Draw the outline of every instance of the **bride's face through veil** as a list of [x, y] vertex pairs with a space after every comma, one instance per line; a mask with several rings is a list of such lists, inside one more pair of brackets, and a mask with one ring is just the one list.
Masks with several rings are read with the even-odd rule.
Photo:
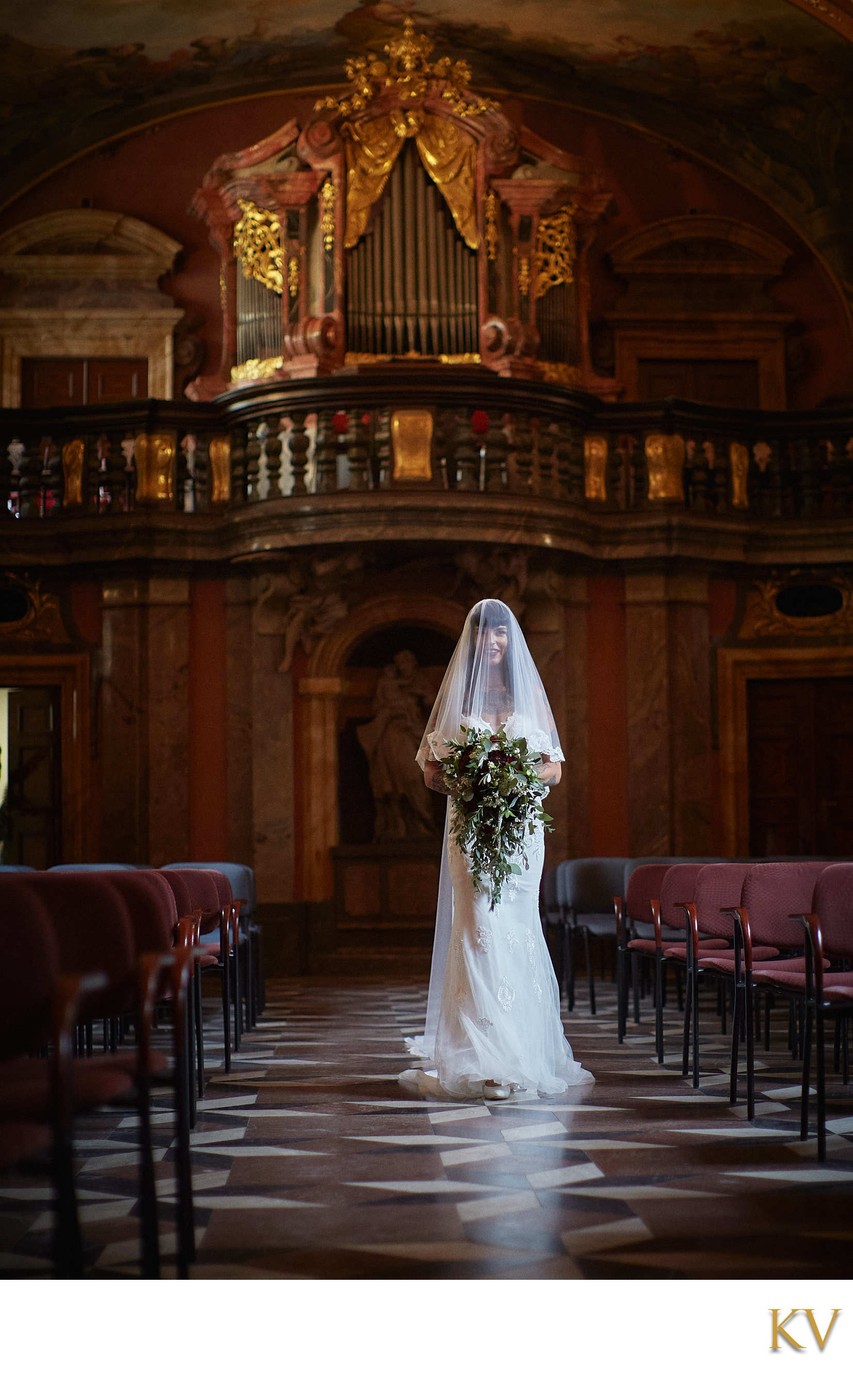
[[504, 718], [513, 709], [512, 661], [511, 650], [511, 613], [500, 601], [486, 600], [474, 607], [469, 616], [469, 639], [464, 710], [471, 712], [478, 702], [479, 713], [491, 718]]

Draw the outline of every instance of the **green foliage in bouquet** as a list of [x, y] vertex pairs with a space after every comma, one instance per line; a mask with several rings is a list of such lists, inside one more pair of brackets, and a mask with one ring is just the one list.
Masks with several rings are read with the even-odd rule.
[[474, 886], [479, 890], [491, 889], [491, 910], [500, 901], [502, 889], [508, 878], [522, 873], [522, 866], [527, 867], [526, 841], [541, 820], [546, 830], [553, 830], [552, 819], [543, 809], [542, 798], [547, 789], [537, 773], [542, 757], [529, 751], [525, 738], [509, 738], [502, 727], [494, 732], [461, 727], [459, 737], [448, 741], [449, 753], [443, 760], [444, 775], [452, 800], [451, 833], [460, 848], [469, 858]]

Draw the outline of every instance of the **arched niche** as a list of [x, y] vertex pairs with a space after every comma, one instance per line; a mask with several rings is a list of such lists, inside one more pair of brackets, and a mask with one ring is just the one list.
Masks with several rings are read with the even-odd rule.
[[[714, 388], [714, 364], [719, 365], [717, 388], [723, 388], [727, 365], [735, 388], [739, 368], [747, 388], [747, 369], [752, 371], [754, 398], [685, 395], [701, 401], [775, 409], [786, 408], [787, 392], [785, 354], [786, 335], [796, 323], [793, 315], [779, 310], [772, 297], [772, 283], [781, 278], [793, 251], [767, 232], [730, 217], [708, 214], [668, 217], [645, 227], [615, 243], [608, 254], [612, 268], [623, 286], [618, 306], [606, 318], [614, 337], [615, 371], [628, 401], [644, 400], [649, 394], [648, 369], [656, 367], [661, 378], [678, 377], [676, 361], [708, 365], [706, 387]], [[684, 395], [684, 385], [677, 382], [650, 389], [655, 396]]]
[[323, 901], [331, 897], [333, 884], [331, 851], [339, 842], [338, 811], [338, 730], [341, 703], [347, 692], [346, 669], [354, 650], [371, 634], [394, 625], [419, 625], [442, 633], [456, 641], [468, 608], [448, 598], [426, 594], [400, 593], [376, 597], [361, 604], [315, 648], [297, 687], [299, 699], [299, 730], [296, 754], [297, 780], [304, 785], [298, 796], [302, 844], [302, 892], [306, 901]]
[[0, 235], [0, 280], [3, 284], [0, 311], [0, 347], [2, 363], [2, 406], [20, 407], [22, 360], [29, 358], [146, 358], [148, 363], [148, 394], [166, 400], [173, 396], [173, 332], [183, 314], [158, 287], [159, 280], [170, 271], [182, 245], [160, 231], [136, 218], [111, 212], [82, 208], [57, 211], [27, 221]]

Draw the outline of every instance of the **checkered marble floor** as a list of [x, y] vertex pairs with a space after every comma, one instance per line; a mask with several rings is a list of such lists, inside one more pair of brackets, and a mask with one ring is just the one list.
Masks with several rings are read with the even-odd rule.
[[[426, 986], [401, 983], [305, 979], [270, 984], [264, 1015], [225, 1074], [219, 1049], [210, 1044], [208, 1085], [193, 1136], [198, 1258], [191, 1275], [208, 1279], [288, 1279], [847, 1278], [853, 1216], [853, 1089], [831, 1084], [827, 1162], [817, 1163], [815, 1138], [799, 1141], [799, 1069], [786, 1050], [784, 1013], [775, 1016], [772, 1052], [759, 1051], [757, 1117], [750, 1125], [743, 1105], [728, 1106], [727, 1043], [710, 1008], [703, 1018], [702, 1081], [696, 1092], [681, 1075], [679, 1013], [667, 1016], [667, 1061], [656, 1064], [649, 1008], [621, 1046], [616, 1042], [614, 989], [599, 983], [598, 1015], [591, 1017], [583, 1000], [564, 1017], [575, 1055], [596, 1075], [596, 1084], [549, 1101], [536, 1098], [486, 1104], [420, 1100], [395, 1080], [407, 1063], [402, 1037], [422, 1029]], [[139, 1259], [134, 1119], [115, 1111], [79, 1120], [78, 1179], [89, 1275], [97, 1279], [135, 1276]], [[50, 1193], [38, 1172], [23, 1169], [0, 1179], [0, 1276], [33, 1280], [50, 1275]], [[173, 1127], [166, 1100], [155, 1115], [162, 1244], [167, 1264], [174, 1245]], [[215, 1002], [208, 1025], [216, 1032]]]

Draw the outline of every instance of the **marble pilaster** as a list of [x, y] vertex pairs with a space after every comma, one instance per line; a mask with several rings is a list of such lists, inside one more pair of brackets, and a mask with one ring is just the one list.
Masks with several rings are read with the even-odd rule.
[[291, 901], [294, 895], [294, 794], [293, 693], [291, 676], [281, 671], [282, 635], [268, 636], [268, 630], [260, 631], [258, 625], [259, 601], [259, 581], [253, 581], [251, 668], [251, 750], [252, 851], [258, 895], [266, 902]]
[[629, 851], [635, 855], [651, 854], [674, 855], [706, 852], [710, 846], [710, 670], [707, 581], [704, 577], [645, 574], [626, 576], [626, 674], [628, 697], [628, 791]]
[[148, 767], [147, 732], [146, 637], [145, 581], [130, 580], [106, 581], [103, 591], [103, 609], [99, 738], [104, 806], [100, 856], [107, 861], [146, 863], [148, 834]]
[[157, 579], [147, 582], [147, 654], [146, 659], [149, 781], [148, 830], [148, 862], [155, 866], [189, 857], [189, 582], [185, 579]]
[[226, 677], [227, 693], [226, 716], [226, 760], [228, 787], [227, 835], [229, 858], [251, 865], [253, 858], [252, 796], [253, 769], [252, 696], [253, 680], [249, 672], [252, 662], [252, 625], [250, 584], [247, 579], [235, 578], [226, 581]]

